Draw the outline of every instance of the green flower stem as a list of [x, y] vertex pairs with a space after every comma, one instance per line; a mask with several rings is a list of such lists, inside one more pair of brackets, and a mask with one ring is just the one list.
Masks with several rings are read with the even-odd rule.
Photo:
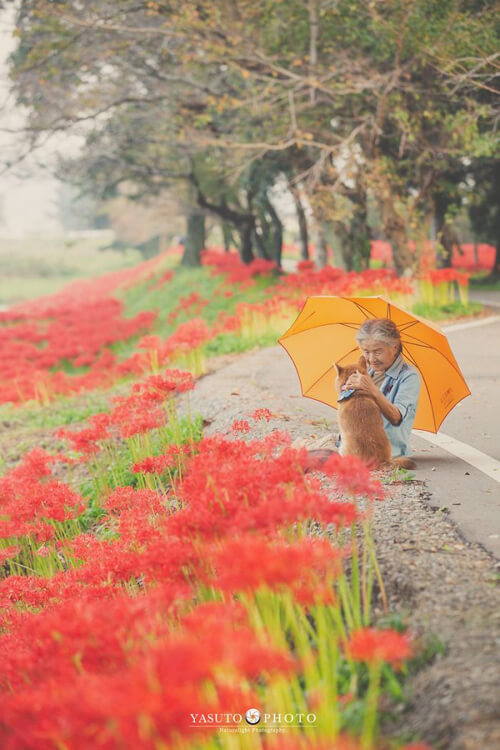
[[356, 525], [352, 523], [351, 528], [351, 586], [352, 596], [351, 598], [353, 614], [353, 619], [356, 627], [360, 627], [362, 623], [361, 591], [359, 571], [359, 561], [356, 531]]
[[375, 734], [377, 730], [377, 713], [380, 691], [380, 684], [383, 662], [378, 660], [369, 665], [369, 684], [366, 699], [366, 707], [361, 736], [361, 746], [364, 750], [368, 750], [374, 746]]

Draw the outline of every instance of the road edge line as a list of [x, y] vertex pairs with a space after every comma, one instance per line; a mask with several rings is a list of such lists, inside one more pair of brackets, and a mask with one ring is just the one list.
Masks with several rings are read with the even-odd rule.
[[495, 315], [491, 316], [485, 317], [479, 320], [466, 322], [462, 323], [452, 324], [448, 326], [441, 326], [441, 330], [445, 333], [451, 331], [460, 330], [477, 327], [493, 323], [500, 321], [500, 315]]
[[479, 450], [448, 435], [441, 433], [434, 434], [428, 433], [419, 430], [413, 432], [414, 435], [423, 439], [445, 450], [459, 458], [496, 481], [500, 483], [500, 462]]

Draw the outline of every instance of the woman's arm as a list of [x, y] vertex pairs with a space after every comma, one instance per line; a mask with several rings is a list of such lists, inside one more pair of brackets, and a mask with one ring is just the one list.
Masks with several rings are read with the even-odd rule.
[[402, 420], [402, 415], [398, 408], [388, 400], [380, 390], [375, 386], [377, 393], [373, 393], [379, 407], [383, 415], [391, 424], [396, 426], [400, 424]]

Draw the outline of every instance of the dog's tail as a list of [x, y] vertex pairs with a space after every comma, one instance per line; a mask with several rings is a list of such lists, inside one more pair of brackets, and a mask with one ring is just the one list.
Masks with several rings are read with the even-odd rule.
[[400, 457], [392, 458], [390, 464], [397, 467], [408, 469], [415, 469], [416, 465], [415, 461], [407, 457], [401, 456]]

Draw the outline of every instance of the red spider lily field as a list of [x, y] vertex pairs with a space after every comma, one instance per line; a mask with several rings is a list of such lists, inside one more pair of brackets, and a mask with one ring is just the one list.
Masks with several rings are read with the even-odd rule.
[[[402, 699], [405, 679], [420, 659], [420, 644], [388, 608], [370, 521], [373, 504], [384, 501], [384, 487], [357, 458], [334, 455], [319, 467], [312, 464], [305, 449], [293, 447], [290, 435], [273, 427], [273, 414], [264, 407], [235, 421], [229, 435], [203, 433], [203, 416], [190, 411], [190, 393], [218, 357], [276, 343], [309, 294], [383, 294], [417, 312], [435, 311], [442, 316], [469, 314], [467, 273], [451, 269], [430, 272], [416, 280], [402, 280], [387, 268], [356, 273], [302, 262], [294, 273], [278, 274], [272, 263], [258, 260], [244, 267], [233, 253], [205, 250], [202, 269], [189, 271], [173, 265], [171, 253], [101, 278], [72, 283], [56, 295], [20, 304], [0, 314], [0, 413], [5, 424], [26, 425], [35, 437], [5, 450], [0, 487], [0, 599], [1, 605], [0, 746], [6, 750], [166, 749], [257, 748], [329, 750], [426, 750], [417, 738], [385, 737], [382, 716]], [[44, 448], [36, 443], [42, 430]]]

